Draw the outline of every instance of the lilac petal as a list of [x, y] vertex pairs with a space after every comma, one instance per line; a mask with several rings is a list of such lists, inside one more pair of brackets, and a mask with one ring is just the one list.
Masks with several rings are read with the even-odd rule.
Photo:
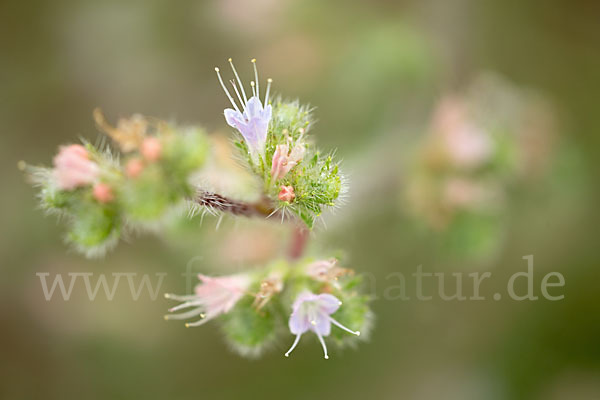
[[262, 118], [263, 107], [261, 102], [259, 98], [255, 96], [252, 96], [248, 101], [246, 105], [245, 112], [246, 115], [248, 119], [258, 118]]
[[266, 105], [262, 114], [262, 118], [265, 120], [270, 121], [270, 120], [272, 116], [272, 107], [269, 103], [268, 105]]
[[251, 151], [259, 149], [259, 141], [258, 137], [256, 133], [256, 127], [255, 129], [254, 124], [251, 120], [249, 123], [244, 125], [240, 125], [237, 127], [239, 131], [242, 135], [246, 141]]
[[311, 325], [308, 319], [304, 313], [300, 312], [293, 312], [289, 320], [289, 327], [290, 331], [294, 334], [299, 335], [304, 333], [310, 329]]
[[323, 336], [328, 336], [331, 331], [331, 323], [327, 314], [321, 312], [317, 314], [317, 315], [314, 321], [314, 324], [312, 324], [310, 329], [314, 332]]
[[318, 303], [321, 310], [328, 315], [332, 314], [338, 310], [341, 304], [338, 298], [330, 294], [321, 294], [317, 296], [318, 298]]
[[317, 299], [317, 295], [314, 294], [308, 291], [302, 291], [296, 298], [292, 306], [293, 312], [296, 313], [299, 308], [304, 302], [308, 301], [312, 301], [316, 299]]
[[239, 126], [245, 124], [245, 121], [243, 115], [239, 112], [235, 110], [231, 109], [226, 109], [225, 108], [224, 113], [227, 123], [231, 126], [235, 128], [240, 129]]

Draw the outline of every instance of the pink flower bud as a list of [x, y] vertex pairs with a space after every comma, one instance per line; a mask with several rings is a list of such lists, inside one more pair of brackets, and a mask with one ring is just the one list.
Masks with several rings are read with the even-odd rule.
[[281, 186], [281, 189], [278, 195], [279, 200], [284, 201], [290, 203], [294, 200], [295, 196], [294, 190], [292, 186]]
[[144, 164], [142, 160], [138, 158], [133, 158], [128, 161], [125, 168], [127, 177], [132, 178], [132, 179], [138, 177], [143, 170], [144, 168]]
[[114, 199], [114, 195], [112, 189], [108, 184], [102, 183], [97, 183], [93, 188], [93, 195], [96, 200], [101, 203], [109, 203]]
[[291, 151], [289, 151], [289, 146], [286, 144], [277, 145], [276, 150], [273, 156], [271, 174], [275, 181], [282, 178], [295, 166], [304, 158], [305, 148], [303, 143], [297, 143]]
[[54, 174], [58, 187], [64, 190], [72, 190], [78, 187], [85, 186], [92, 183], [97, 177], [99, 173], [99, 169], [97, 164], [89, 159], [88, 151], [81, 145], [73, 144], [75, 145], [64, 146], [60, 148], [59, 152], [54, 159], [54, 166], [55, 164]]
[[148, 137], [143, 140], [141, 148], [141, 153], [145, 159], [151, 162], [157, 161], [161, 157], [162, 149], [162, 145], [159, 139], [155, 137]]

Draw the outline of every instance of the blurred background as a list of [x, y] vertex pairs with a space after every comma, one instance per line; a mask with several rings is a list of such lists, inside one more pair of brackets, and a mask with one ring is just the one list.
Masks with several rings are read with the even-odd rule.
[[[598, 159], [600, 152], [597, 90], [600, 86], [600, 7], [594, 1], [310, 1], [283, 0], [180, 2], [154, 1], [0, 1], [0, 157], [2, 185], [0, 200], [0, 397], [8, 399], [213, 398], [600, 399], [600, 271], [598, 263]], [[225, 219], [217, 232], [215, 218], [174, 227], [168, 235], [135, 237], [102, 259], [87, 260], [63, 245], [61, 225], [38, 210], [33, 191], [17, 168], [18, 160], [49, 165], [59, 144], [100, 137], [90, 113], [100, 106], [111, 120], [137, 112], [186, 124], [202, 124], [219, 142], [230, 134], [221, 112], [228, 105], [214, 74], [214, 66], [226, 67], [227, 57], [233, 57], [241, 74], [251, 77], [251, 58], [257, 57], [261, 75], [273, 78], [275, 92], [316, 105], [314, 137], [322, 149], [336, 148], [351, 184], [346, 204], [316, 229], [309, 251], [315, 255], [343, 254], [345, 265], [367, 274], [376, 320], [370, 341], [350, 350], [333, 350], [331, 360], [323, 361], [317, 341], [305, 341], [289, 360], [283, 357], [287, 342], [257, 360], [247, 360], [231, 352], [221, 339], [217, 324], [186, 330], [183, 325], [161, 320], [169, 304], [162, 298], [133, 300], [128, 290], [118, 291], [111, 302], [101, 295], [91, 302], [82, 286], [75, 287], [70, 301], [44, 298], [37, 272], [150, 273], [168, 272], [160, 292], [184, 293], [186, 265], [213, 275], [259, 264], [282, 253], [280, 225]], [[388, 279], [395, 271], [410, 276], [419, 264], [425, 272], [493, 272], [482, 301], [391, 300], [385, 290], [398, 282]], [[535, 255], [535, 291], [546, 273], [558, 270], [565, 278], [562, 301], [494, 301], [491, 294], [504, 290], [509, 276], [527, 268], [522, 256]], [[408, 279], [408, 295], [415, 292]]]

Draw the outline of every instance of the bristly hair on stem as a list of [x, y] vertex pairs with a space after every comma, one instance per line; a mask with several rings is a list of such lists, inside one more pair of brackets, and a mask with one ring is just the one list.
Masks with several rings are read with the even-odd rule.
[[[193, 203], [201, 207], [205, 207], [210, 212], [221, 212], [237, 216], [271, 218], [282, 218], [280, 215], [281, 211], [277, 209], [270, 199], [262, 197], [260, 201], [250, 203], [231, 199], [220, 194], [199, 189], [193, 199]], [[282, 219], [286, 220], [291, 217], [287, 215]]]

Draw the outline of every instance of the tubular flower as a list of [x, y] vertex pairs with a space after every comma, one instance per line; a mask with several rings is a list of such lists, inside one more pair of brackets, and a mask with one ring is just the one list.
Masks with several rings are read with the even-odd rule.
[[99, 168], [97, 164], [89, 159], [89, 155], [84, 146], [76, 144], [61, 147], [58, 154], [54, 157], [54, 175], [59, 188], [65, 190], [72, 190], [78, 187], [85, 186], [92, 183], [97, 179], [99, 172]]
[[251, 281], [248, 275], [243, 274], [218, 277], [210, 277], [199, 273], [198, 277], [203, 282], [196, 286], [194, 295], [182, 296], [169, 294], [165, 294], [165, 298], [172, 299], [184, 302], [177, 306], [170, 308], [168, 312], [173, 312], [184, 309], [191, 308], [193, 309], [179, 314], [166, 315], [164, 319], [185, 319], [200, 316], [201, 319], [195, 322], [185, 324], [186, 327], [199, 326], [220, 315], [229, 312], [246, 292]]
[[251, 81], [252, 95], [248, 100], [244, 87], [234, 66], [231, 59], [229, 59], [230, 64], [237, 81], [231, 80], [230, 82], [235, 92], [240, 107], [236, 102], [225, 85], [219, 71], [219, 68], [215, 68], [220, 83], [234, 109], [229, 108], [224, 110], [225, 119], [230, 126], [236, 128], [242, 135], [248, 146], [252, 158], [256, 163], [258, 155], [264, 156], [265, 145], [268, 127], [272, 116], [272, 106], [268, 104], [270, 87], [272, 80], [269, 78], [263, 105], [260, 99], [259, 82], [255, 59], [252, 60], [255, 74], [255, 81]]
[[271, 176], [276, 181], [283, 178], [289, 171], [301, 161], [305, 153], [305, 146], [301, 143], [297, 143], [290, 152], [288, 144], [277, 145], [272, 161]]
[[331, 331], [331, 323], [346, 331], [357, 336], [361, 335], [359, 331], [353, 331], [341, 324], [330, 316], [338, 310], [342, 303], [339, 299], [330, 294], [321, 294], [317, 295], [307, 291], [299, 294], [292, 306], [293, 310], [289, 320], [289, 329], [296, 337], [291, 347], [285, 354], [286, 358], [294, 350], [303, 334], [310, 330], [316, 334], [323, 348], [325, 360], [329, 358], [326, 345], [323, 338], [329, 335]]

